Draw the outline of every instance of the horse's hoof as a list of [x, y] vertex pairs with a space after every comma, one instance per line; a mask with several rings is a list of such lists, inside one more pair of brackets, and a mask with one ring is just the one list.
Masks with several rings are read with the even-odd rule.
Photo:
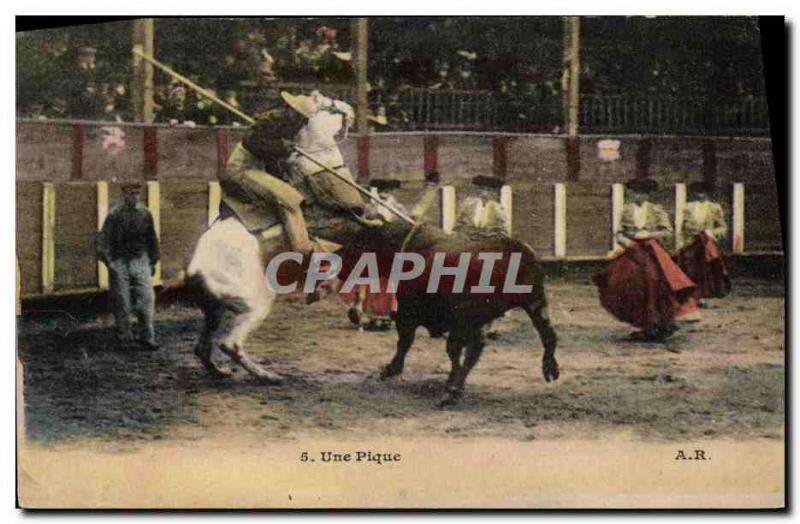
[[285, 379], [281, 376], [277, 374], [269, 372], [265, 372], [265, 373], [257, 377], [258, 382], [265, 385], [281, 385], [285, 383]]
[[457, 390], [449, 390], [435, 405], [440, 408], [448, 407], [454, 405], [459, 402], [462, 397], [461, 391]]
[[233, 373], [231, 369], [225, 369], [219, 368], [215, 363], [208, 361], [210, 362], [202, 362], [205, 369], [211, 378], [216, 379], [224, 379], [232, 377]]
[[226, 370], [221, 370], [220, 369], [213, 371], [209, 371], [210, 376], [215, 379], [227, 379], [232, 377], [233, 375], [232, 371]]

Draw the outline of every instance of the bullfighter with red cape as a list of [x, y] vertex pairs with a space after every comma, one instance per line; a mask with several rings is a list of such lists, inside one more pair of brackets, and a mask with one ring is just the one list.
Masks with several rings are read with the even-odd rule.
[[[380, 292], [370, 292], [367, 285], [357, 285], [346, 294], [338, 290], [344, 281], [339, 281], [336, 287], [340, 298], [345, 305], [349, 306], [348, 313], [348, 318], [354, 325], [371, 329], [388, 329], [392, 318], [397, 309], [397, 300], [394, 294], [386, 292], [390, 267], [382, 267], [379, 263], [380, 284]], [[371, 179], [370, 184], [371, 191], [384, 201], [407, 214], [405, 207], [397, 199], [391, 192], [401, 187], [401, 181], [392, 179]], [[379, 216], [387, 222], [396, 219], [395, 215], [383, 207], [370, 203], [367, 207], [367, 216]], [[351, 267], [356, 260], [344, 260], [344, 267]]]
[[680, 309], [680, 315], [697, 313], [697, 306], [692, 297], [695, 287], [694, 283], [675, 263], [662, 246], [660, 239], [668, 237], [672, 232], [669, 216], [662, 207], [649, 201], [649, 195], [658, 189], [656, 181], [645, 179], [635, 179], [626, 183], [629, 203], [624, 208], [620, 231], [615, 238], [620, 245], [611, 255], [611, 260], [605, 269], [592, 277], [599, 290], [600, 301], [604, 308], [618, 319], [643, 330], [631, 336], [635, 339], [656, 340], [667, 338], [677, 330], [675, 319]]
[[731, 284], [721, 250], [717, 242], [727, 235], [727, 226], [723, 209], [721, 205], [709, 199], [710, 188], [706, 183], [696, 182], [689, 185], [690, 200], [684, 212], [683, 231], [687, 242], [678, 252], [676, 257], [678, 265], [694, 282], [696, 286], [693, 297], [702, 305], [702, 300], [709, 298], [722, 298], [730, 292]]

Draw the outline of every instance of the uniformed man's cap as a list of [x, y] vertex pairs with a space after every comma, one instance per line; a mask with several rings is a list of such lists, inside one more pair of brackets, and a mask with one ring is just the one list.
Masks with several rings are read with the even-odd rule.
[[94, 47], [85, 46], [79, 48], [77, 53], [79, 57], [84, 58], [92, 58], [96, 57], [97, 51]]
[[349, 62], [352, 60], [352, 56], [351, 52], [341, 52], [333, 51], [333, 56], [340, 60], [345, 62]]
[[711, 185], [705, 182], [693, 182], [687, 187], [689, 194], [709, 193], [713, 191]]
[[474, 185], [482, 188], [499, 189], [504, 185], [504, 181], [499, 178], [481, 175], [473, 177], [472, 182]]
[[141, 191], [142, 187], [141, 182], [125, 182], [120, 185], [122, 192], [136, 192]]
[[401, 187], [401, 181], [393, 179], [371, 179], [368, 184], [372, 187], [374, 187], [380, 191], [390, 191]]
[[629, 190], [633, 192], [645, 194], [657, 191], [658, 189], [658, 183], [652, 179], [636, 178], [626, 182], [625, 187]]
[[317, 110], [317, 107], [312, 98], [307, 95], [293, 95], [286, 91], [282, 91], [281, 96], [285, 103], [304, 116], [304, 117], [309, 118], [313, 117]]

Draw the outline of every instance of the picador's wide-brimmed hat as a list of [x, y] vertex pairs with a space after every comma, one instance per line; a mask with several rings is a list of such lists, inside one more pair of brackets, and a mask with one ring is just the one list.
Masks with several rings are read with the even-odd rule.
[[305, 95], [293, 95], [286, 91], [281, 91], [281, 97], [285, 103], [302, 115], [307, 118], [312, 118], [317, 111], [317, 106], [311, 96]]
[[483, 188], [496, 189], [500, 189], [504, 185], [504, 181], [499, 178], [481, 175], [480, 175], [473, 178], [472, 181], [473, 185]]
[[625, 185], [626, 189], [633, 192], [645, 194], [657, 191], [658, 189], [658, 183], [651, 179], [640, 178], [636, 178], [626, 182]]
[[688, 185], [688, 193], [693, 195], [704, 193], [702, 194], [713, 192], [713, 187], [709, 184], [705, 182], [693, 182]]
[[371, 122], [384, 126], [388, 124], [388, 120], [386, 114], [385, 108], [381, 106], [375, 114], [370, 113], [367, 118]]
[[369, 182], [370, 187], [374, 187], [380, 191], [389, 191], [400, 188], [402, 184], [400, 180], [390, 179], [371, 179]]

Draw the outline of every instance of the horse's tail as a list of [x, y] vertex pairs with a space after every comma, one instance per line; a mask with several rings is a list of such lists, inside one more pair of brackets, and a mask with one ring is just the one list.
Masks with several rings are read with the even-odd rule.
[[204, 310], [212, 301], [212, 295], [206, 283], [205, 279], [201, 273], [195, 273], [190, 275], [185, 279], [183, 288], [184, 290], [184, 296], [198, 307]]

